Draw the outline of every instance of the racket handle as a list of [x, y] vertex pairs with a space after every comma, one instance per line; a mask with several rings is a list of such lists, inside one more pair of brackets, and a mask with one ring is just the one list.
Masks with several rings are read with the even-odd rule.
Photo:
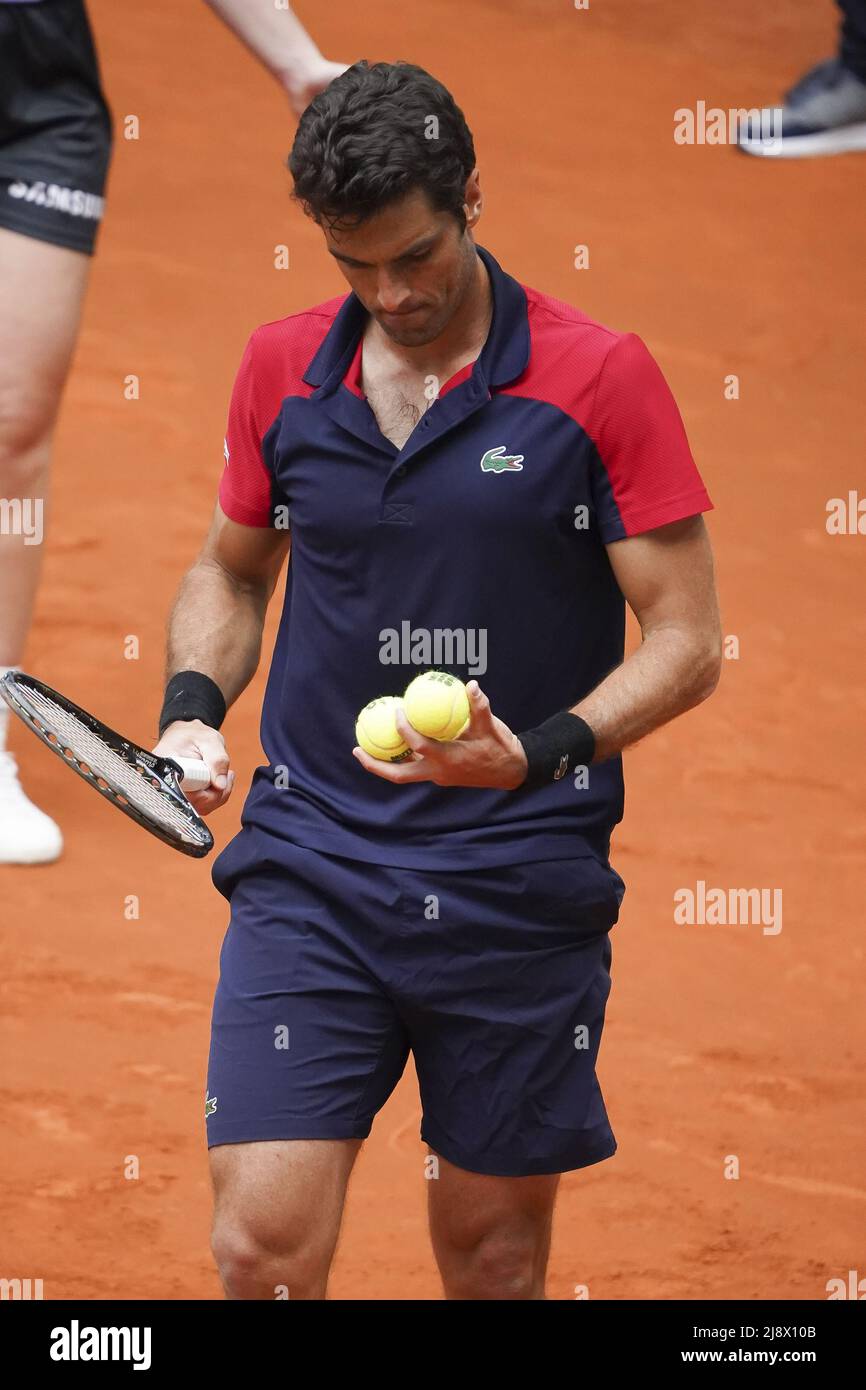
[[182, 785], [184, 791], [194, 791], [201, 790], [209, 786], [211, 781], [211, 775], [208, 765], [202, 760], [179, 757], [172, 758], [181, 768], [183, 772], [183, 781]]

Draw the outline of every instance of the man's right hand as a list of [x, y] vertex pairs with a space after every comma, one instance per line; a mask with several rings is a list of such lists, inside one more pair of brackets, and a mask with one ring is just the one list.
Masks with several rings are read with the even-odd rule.
[[205, 789], [185, 793], [199, 815], [207, 816], [225, 803], [230, 798], [236, 775], [230, 767], [230, 760], [222, 733], [197, 720], [189, 721], [177, 721], [167, 726], [153, 752], [162, 757], [202, 759], [207, 765], [211, 775], [211, 784]]

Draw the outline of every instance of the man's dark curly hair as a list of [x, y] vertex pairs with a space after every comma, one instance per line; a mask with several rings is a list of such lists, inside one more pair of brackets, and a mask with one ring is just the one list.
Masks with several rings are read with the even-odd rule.
[[317, 223], [354, 227], [416, 188], [424, 191], [435, 209], [452, 213], [463, 231], [466, 222], [463, 210], [466, 180], [476, 165], [473, 138], [463, 115], [448, 90], [423, 68], [407, 62], [373, 64], [361, 59], [337, 78], [307, 106], [301, 118], [288, 162], [294, 182], [293, 196]]

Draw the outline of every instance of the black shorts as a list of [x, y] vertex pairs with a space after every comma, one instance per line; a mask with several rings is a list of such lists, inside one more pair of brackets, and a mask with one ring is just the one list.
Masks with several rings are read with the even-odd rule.
[[0, 4], [0, 227], [91, 255], [102, 216], [112, 137], [112, 117], [102, 91], [97, 59], [84, 0], [41, 0], [37, 3]]

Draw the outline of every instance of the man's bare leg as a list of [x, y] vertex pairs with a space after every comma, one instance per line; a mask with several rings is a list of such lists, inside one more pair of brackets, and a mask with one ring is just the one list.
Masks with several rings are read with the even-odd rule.
[[227, 1298], [234, 1300], [268, 1299], [323, 1300], [340, 1227], [347, 1183], [362, 1140], [287, 1140], [224, 1145], [209, 1150], [215, 1199], [212, 1247]]
[[447, 1300], [543, 1300], [554, 1205], [560, 1174], [531, 1177], [490, 1177], [461, 1169], [438, 1157], [438, 1177], [428, 1182], [428, 1209], [432, 1242]]

